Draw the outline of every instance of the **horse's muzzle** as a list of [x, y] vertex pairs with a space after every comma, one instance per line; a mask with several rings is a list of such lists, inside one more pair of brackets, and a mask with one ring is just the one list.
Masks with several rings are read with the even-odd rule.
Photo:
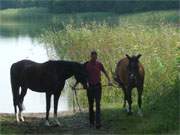
[[129, 77], [130, 80], [136, 80], [136, 76], [134, 74], [130, 74]]

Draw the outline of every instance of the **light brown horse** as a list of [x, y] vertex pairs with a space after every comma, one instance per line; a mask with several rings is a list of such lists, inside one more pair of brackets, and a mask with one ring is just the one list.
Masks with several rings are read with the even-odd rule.
[[138, 102], [139, 110], [138, 112], [141, 117], [142, 115], [141, 107], [142, 101], [142, 94], [143, 90], [144, 78], [145, 73], [143, 65], [139, 62], [139, 57], [140, 59], [141, 55], [140, 53], [139, 55], [130, 57], [130, 56], [126, 54], [126, 57], [122, 59], [118, 62], [116, 66], [114, 79], [119, 85], [122, 89], [124, 93], [124, 104], [123, 106], [125, 109], [126, 105], [126, 101], [128, 101], [129, 108], [127, 108], [128, 113], [129, 115], [132, 114], [131, 108], [132, 100], [131, 93], [132, 95], [132, 89], [136, 87], [138, 92]]

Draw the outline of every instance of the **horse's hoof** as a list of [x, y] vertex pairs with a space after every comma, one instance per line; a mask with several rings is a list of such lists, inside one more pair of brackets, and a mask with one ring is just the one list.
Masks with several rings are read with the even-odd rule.
[[139, 114], [140, 117], [144, 117], [143, 116], [142, 112], [141, 114]]
[[143, 115], [142, 111], [138, 111], [138, 115], [141, 117], [143, 117]]
[[20, 119], [18, 118], [16, 118], [16, 122], [19, 123], [20, 123]]
[[19, 116], [20, 115], [16, 114], [16, 122], [19, 123], [20, 121]]
[[58, 127], [62, 126], [62, 125], [57, 118], [56, 120], [55, 118], [55, 126], [60, 126]]
[[57, 127], [61, 127], [62, 125], [57, 123], [53, 126]]
[[45, 124], [45, 126], [49, 127], [50, 125], [48, 120], [46, 120], [44, 124]]
[[55, 125], [60, 127], [61, 126], [62, 126], [60, 122], [56, 122], [56, 124]]
[[122, 110], [124, 112], [126, 112], [126, 107], [123, 107]]
[[125, 108], [125, 109], [128, 114], [129, 112], [130, 111], [128, 107]]
[[132, 112], [129, 112], [127, 113], [129, 117], [130, 116], [132, 115]]
[[21, 116], [20, 121], [24, 122], [25, 121], [23, 116], [22, 118]]
[[17, 124], [21, 123], [20, 122], [20, 120], [16, 120]]

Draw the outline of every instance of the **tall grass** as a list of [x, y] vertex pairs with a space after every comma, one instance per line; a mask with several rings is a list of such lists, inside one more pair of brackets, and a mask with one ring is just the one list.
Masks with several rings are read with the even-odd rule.
[[[114, 69], [117, 62], [127, 54], [136, 54], [141, 53], [143, 57], [142, 56], [141, 62], [144, 64], [146, 73], [145, 88], [144, 97], [148, 98], [148, 94], [153, 91], [155, 95], [165, 88], [166, 85], [173, 83], [176, 78], [177, 74], [176, 65], [176, 58], [178, 55], [177, 48], [179, 41], [179, 34], [175, 27], [167, 26], [161, 26], [161, 25], [157, 28], [151, 28], [141, 25], [127, 25], [114, 27], [110, 27], [105, 24], [101, 25], [91, 24], [93, 25], [85, 25], [80, 28], [74, 28], [70, 25], [67, 26], [65, 30], [57, 32], [48, 32], [46, 39], [56, 46], [54, 47], [63, 51], [60, 53], [65, 52], [67, 57], [73, 60], [84, 62], [88, 59], [90, 51], [94, 49], [99, 53], [99, 58], [104, 64], [110, 74], [111, 69]], [[119, 99], [119, 95], [120, 91], [113, 88], [104, 88], [104, 93], [103, 97], [104, 103], [111, 102], [115, 102]], [[102, 82], [104, 83], [104, 77]]]
[[[106, 23], [100, 24], [95, 23], [87, 24], [82, 24], [78, 27], [72, 24], [65, 26], [65, 29], [57, 31], [46, 31], [42, 36], [43, 41], [49, 44], [53, 44], [61, 57], [69, 58], [69, 59], [77, 61], [84, 62], [88, 60], [90, 51], [96, 49], [99, 55], [99, 58], [107, 69], [109, 74], [111, 74], [111, 70], [114, 70], [117, 62], [127, 54], [136, 54], [141, 53], [142, 57], [140, 61], [142, 62], [145, 68], [146, 76], [145, 74], [144, 96], [144, 100], [147, 104], [151, 104], [153, 102], [154, 96], [159, 96], [172, 86], [177, 78], [178, 71], [176, 58], [178, 57], [179, 53], [177, 49], [180, 43], [179, 34], [178, 28], [172, 24], [166, 22], [169, 22], [164, 18], [170, 18], [166, 16], [174, 15], [176, 12], [172, 13], [166, 12], [157, 12], [157, 14], [153, 14], [153, 12], [137, 14], [133, 15], [127, 16], [122, 17], [119, 25], [114, 26], [110, 26]], [[122, 94], [121, 90], [111, 87], [103, 88], [103, 97], [102, 95], [103, 104], [121, 102], [122, 98]], [[83, 99], [86, 97], [85, 92], [80, 92], [82, 98], [81, 103], [86, 105], [88, 103]], [[107, 83], [103, 76], [102, 81], [103, 84]], [[145, 17], [144, 22], [138, 20]], [[136, 95], [134, 91], [134, 100]], [[175, 18], [176, 16], [171, 17]]]
[[[63, 30], [50, 31], [50, 30], [41, 35], [43, 42], [53, 45], [60, 56], [62, 58], [83, 62], [88, 61], [90, 51], [95, 49], [98, 53], [99, 59], [103, 63], [109, 74], [111, 74], [111, 70], [114, 70], [117, 62], [127, 54], [133, 55], [141, 53], [142, 55], [140, 60], [145, 68], [145, 80], [143, 96], [143, 107], [144, 111], [147, 116], [141, 122], [137, 123], [134, 131], [132, 132], [149, 133], [174, 133], [179, 132], [179, 99], [180, 87], [179, 83], [180, 79], [179, 69], [180, 65], [179, 61], [180, 51], [179, 52], [180, 44], [180, 36], [178, 26], [179, 21], [177, 11], [163, 11], [159, 12], [151, 12], [129, 15], [119, 16], [119, 24], [111, 25], [108, 22], [100, 23], [93, 22], [89, 23], [83, 23], [80, 25], [73, 24], [65, 25]], [[123, 99], [123, 94], [121, 90], [113, 87], [103, 87], [102, 98], [102, 107], [106, 109], [110, 108], [110, 112], [104, 116], [105, 120], [109, 121], [115, 117], [108, 114], [122, 107]], [[87, 106], [86, 92], [82, 90], [77, 93], [80, 98], [80, 105]], [[133, 89], [133, 110], [136, 109], [137, 97], [136, 91]], [[106, 84], [107, 82], [104, 76], [102, 78], [102, 84]], [[114, 125], [112, 131], [120, 130], [116, 129], [119, 122], [117, 122], [117, 125]], [[129, 125], [130, 120], [125, 120], [124, 125]]]

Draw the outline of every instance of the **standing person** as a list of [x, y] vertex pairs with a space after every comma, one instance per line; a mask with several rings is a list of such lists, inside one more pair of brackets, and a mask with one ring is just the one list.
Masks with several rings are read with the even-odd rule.
[[[101, 70], [105, 75], [108, 80], [110, 86], [112, 83], [102, 63], [97, 60], [97, 53], [96, 51], [92, 51], [90, 56], [90, 60], [86, 63], [86, 69], [88, 73], [88, 81], [89, 87], [87, 91], [88, 100], [89, 106], [89, 115], [90, 127], [93, 127], [95, 123], [98, 130], [101, 126], [101, 120], [100, 115], [101, 111], [100, 107], [101, 95], [102, 91], [101, 82]], [[96, 107], [96, 113], [95, 113], [93, 108], [94, 102], [95, 99]]]

